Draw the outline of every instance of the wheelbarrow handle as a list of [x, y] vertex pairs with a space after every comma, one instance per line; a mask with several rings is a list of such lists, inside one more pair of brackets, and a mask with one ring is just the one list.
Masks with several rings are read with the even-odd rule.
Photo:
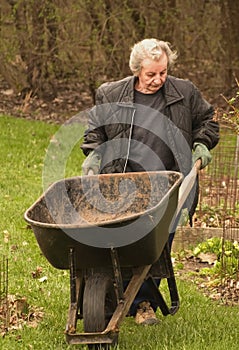
[[202, 162], [200, 157], [195, 163], [194, 166], [197, 172], [197, 173], [201, 170], [201, 166]]
[[201, 159], [198, 159], [193, 166], [191, 170], [188, 174], [184, 179], [179, 189], [178, 204], [176, 212], [176, 218], [180, 214], [182, 207], [183, 209], [184, 204], [188, 197], [188, 196], [194, 185], [198, 174], [201, 168]]

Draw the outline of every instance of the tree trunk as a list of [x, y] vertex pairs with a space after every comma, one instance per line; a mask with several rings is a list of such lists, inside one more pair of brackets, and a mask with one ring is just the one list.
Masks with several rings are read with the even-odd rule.
[[233, 0], [221, 0], [221, 28], [223, 48], [224, 53], [222, 64], [224, 66], [224, 70], [222, 71], [225, 76], [225, 81], [228, 92], [237, 84], [235, 78], [239, 79], [239, 49], [238, 40], [239, 36], [238, 15], [238, 2]]

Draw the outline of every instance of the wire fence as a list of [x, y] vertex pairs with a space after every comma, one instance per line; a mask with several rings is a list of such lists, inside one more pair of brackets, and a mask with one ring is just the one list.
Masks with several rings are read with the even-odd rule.
[[232, 129], [225, 125], [221, 125], [221, 135], [219, 143], [213, 151], [213, 163], [200, 173], [200, 192], [195, 225], [196, 226], [208, 228], [217, 228], [221, 235], [221, 257], [220, 255], [222, 280], [224, 284], [237, 284], [232, 287], [239, 293], [239, 135]]
[[8, 297], [8, 260], [6, 257], [2, 257], [2, 259], [0, 262], [0, 330], [3, 334], [8, 327], [9, 322]]

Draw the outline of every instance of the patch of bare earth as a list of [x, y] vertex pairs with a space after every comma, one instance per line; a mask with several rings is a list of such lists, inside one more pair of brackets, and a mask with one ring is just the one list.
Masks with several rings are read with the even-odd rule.
[[190, 254], [185, 257], [178, 260], [176, 259], [174, 263], [175, 265], [175, 274], [177, 278], [188, 281], [193, 284], [207, 297], [224, 305], [239, 305], [239, 281], [229, 277], [222, 277], [221, 275], [206, 273], [205, 274], [204, 269], [209, 269], [213, 268], [215, 260], [213, 258], [213, 254], [203, 254], [197, 258]]
[[24, 97], [20, 94], [15, 93], [7, 84], [6, 82], [0, 79], [0, 113], [22, 118], [38, 120], [59, 124], [63, 124], [64, 122], [80, 112], [83, 111], [92, 106], [92, 98], [88, 92], [84, 90], [83, 86], [77, 82], [68, 83], [64, 81], [57, 81], [57, 93], [54, 97], [49, 95], [49, 99], [46, 94], [45, 100], [32, 95], [31, 92], [26, 93]]

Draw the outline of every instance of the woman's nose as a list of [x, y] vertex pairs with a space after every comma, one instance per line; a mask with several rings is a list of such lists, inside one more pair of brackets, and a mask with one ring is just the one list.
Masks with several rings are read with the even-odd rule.
[[157, 76], [154, 78], [154, 82], [158, 84], [159, 82], [160, 84], [162, 80], [161, 76]]

